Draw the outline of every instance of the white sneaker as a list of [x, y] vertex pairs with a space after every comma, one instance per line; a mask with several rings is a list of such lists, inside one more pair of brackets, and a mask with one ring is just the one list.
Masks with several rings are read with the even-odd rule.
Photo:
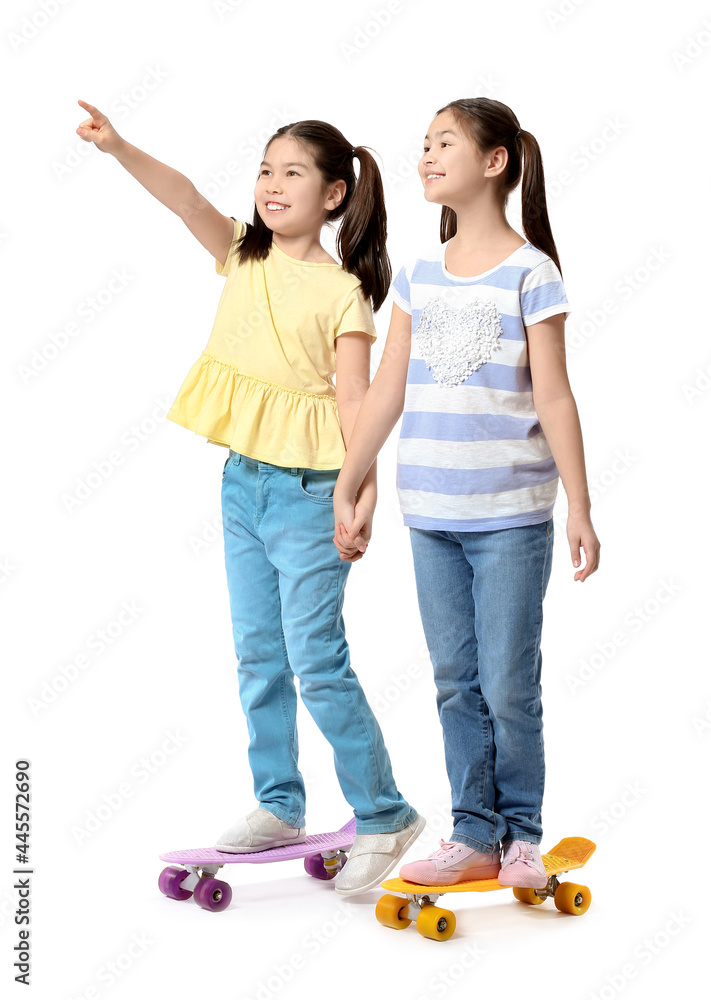
[[306, 839], [305, 828], [297, 828], [289, 825], [278, 818], [269, 809], [259, 807], [222, 834], [215, 845], [216, 850], [231, 853], [252, 853], [267, 850], [275, 847], [301, 843]]
[[425, 819], [419, 815], [405, 828], [396, 832], [380, 834], [364, 834], [355, 836], [353, 846], [343, 867], [334, 878], [335, 892], [344, 895], [356, 895], [378, 885], [392, 869], [420, 835], [426, 824]]

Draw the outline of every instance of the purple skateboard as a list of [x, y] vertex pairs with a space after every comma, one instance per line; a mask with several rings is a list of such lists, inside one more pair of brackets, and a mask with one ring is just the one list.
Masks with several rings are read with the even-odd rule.
[[166, 867], [159, 876], [159, 889], [165, 896], [183, 901], [192, 895], [197, 903], [206, 910], [217, 911], [225, 909], [231, 901], [232, 891], [228, 883], [216, 880], [215, 875], [224, 864], [244, 863], [257, 864], [303, 858], [306, 871], [313, 877], [326, 880], [334, 877], [347, 861], [346, 850], [352, 847], [355, 835], [356, 821], [354, 816], [349, 822], [337, 831], [309, 836], [301, 843], [245, 854], [235, 854], [218, 851], [214, 847], [170, 852], [159, 856], [163, 860], [183, 867]]

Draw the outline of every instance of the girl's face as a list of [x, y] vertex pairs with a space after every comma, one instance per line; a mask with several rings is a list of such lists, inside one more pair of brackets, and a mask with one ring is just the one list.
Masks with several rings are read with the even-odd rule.
[[339, 205], [346, 191], [345, 181], [339, 181], [327, 186], [310, 153], [304, 145], [289, 137], [279, 137], [271, 142], [265, 153], [265, 159], [260, 165], [260, 171], [254, 191], [255, 203], [259, 214], [266, 226], [275, 233], [285, 236], [297, 236], [321, 226], [327, 213]]
[[418, 171], [424, 187], [424, 197], [429, 202], [445, 205], [456, 210], [456, 205], [472, 200], [484, 186], [487, 173], [485, 159], [450, 111], [445, 111], [435, 117], [428, 130], [424, 142], [424, 151], [418, 165]]

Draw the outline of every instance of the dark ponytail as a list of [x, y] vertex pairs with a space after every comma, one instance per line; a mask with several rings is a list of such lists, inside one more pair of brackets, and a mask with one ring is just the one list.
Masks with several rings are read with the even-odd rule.
[[[500, 180], [501, 209], [505, 209], [510, 194], [522, 178], [522, 224], [527, 240], [550, 257], [562, 272], [548, 216], [542, 156], [538, 143], [531, 133], [521, 129], [513, 111], [503, 103], [489, 98], [480, 97], [452, 101], [436, 113], [450, 110], [484, 155], [498, 146], [505, 146], [508, 153], [508, 165]], [[456, 213], [449, 207], [443, 205], [440, 226], [440, 240], [444, 242], [454, 236], [457, 230]]]
[[[273, 140], [280, 137], [292, 138], [303, 144], [311, 154], [326, 186], [342, 179], [346, 184], [346, 192], [340, 204], [326, 216], [327, 224], [343, 218], [336, 237], [337, 250], [345, 270], [359, 278], [365, 298], [372, 299], [373, 310], [377, 311], [385, 300], [392, 277], [390, 261], [386, 249], [387, 228], [383, 186], [379, 168], [371, 153], [364, 146], [353, 148], [338, 129], [324, 121], [307, 120], [280, 127], [267, 142], [264, 155]], [[267, 257], [272, 243], [272, 232], [264, 223], [255, 206], [253, 220], [234, 250], [241, 263], [249, 259], [262, 260]], [[358, 157], [360, 168], [357, 178], [354, 169], [354, 157]]]
[[388, 292], [392, 277], [390, 261], [386, 249], [387, 228], [383, 186], [380, 171], [372, 154], [363, 145], [354, 148], [354, 155], [359, 159], [360, 169], [351, 197], [346, 196], [339, 209], [345, 205], [342, 224], [337, 236], [337, 248], [345, 269], [359, 277], [366, 297], [372, 297], [374, 312], [380, 308]]

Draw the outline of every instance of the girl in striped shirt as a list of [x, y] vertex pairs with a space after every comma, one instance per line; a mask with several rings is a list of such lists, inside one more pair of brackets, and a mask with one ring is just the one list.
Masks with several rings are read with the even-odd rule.
[[[600, 545], [592, 524], [579, 417], [566, 372], [563, 322], [570, 311], [547, 213], [542, 160], [538, 143], [505, 104], [486, 98], [455, 100], [440, 110], [429, 127], [419, 168], [426, 201], [441, 204], [440, 250], [408, 260], [393, 282], [393, 314], [381, 364], [359, 411], [334, 493], [335, 543], [343, 560], [361, 559], [370, 537], [374, 502], [358, 490], [401, 413], [403, 417], [398, 449], [397, 489], [405, 523], [410, 530], [419, 606], [435, 677], [454, 821], [452, 837], [425, 860], [405, 864], [400, 876], [422, 884], [451, 884], [469, 879], [497, 877], [502, 885], [541, 888], [548, 882], [540, 856], [544, 763], [541, 692], [542, 605], [551, 570], [554, 501], [560, 476], [568, 497], [567, 533], [576, 580], [585, 581], [598, 567]], [[508, 197], [522, 178], [523, 239], [507, 222], [505, 209]]]

